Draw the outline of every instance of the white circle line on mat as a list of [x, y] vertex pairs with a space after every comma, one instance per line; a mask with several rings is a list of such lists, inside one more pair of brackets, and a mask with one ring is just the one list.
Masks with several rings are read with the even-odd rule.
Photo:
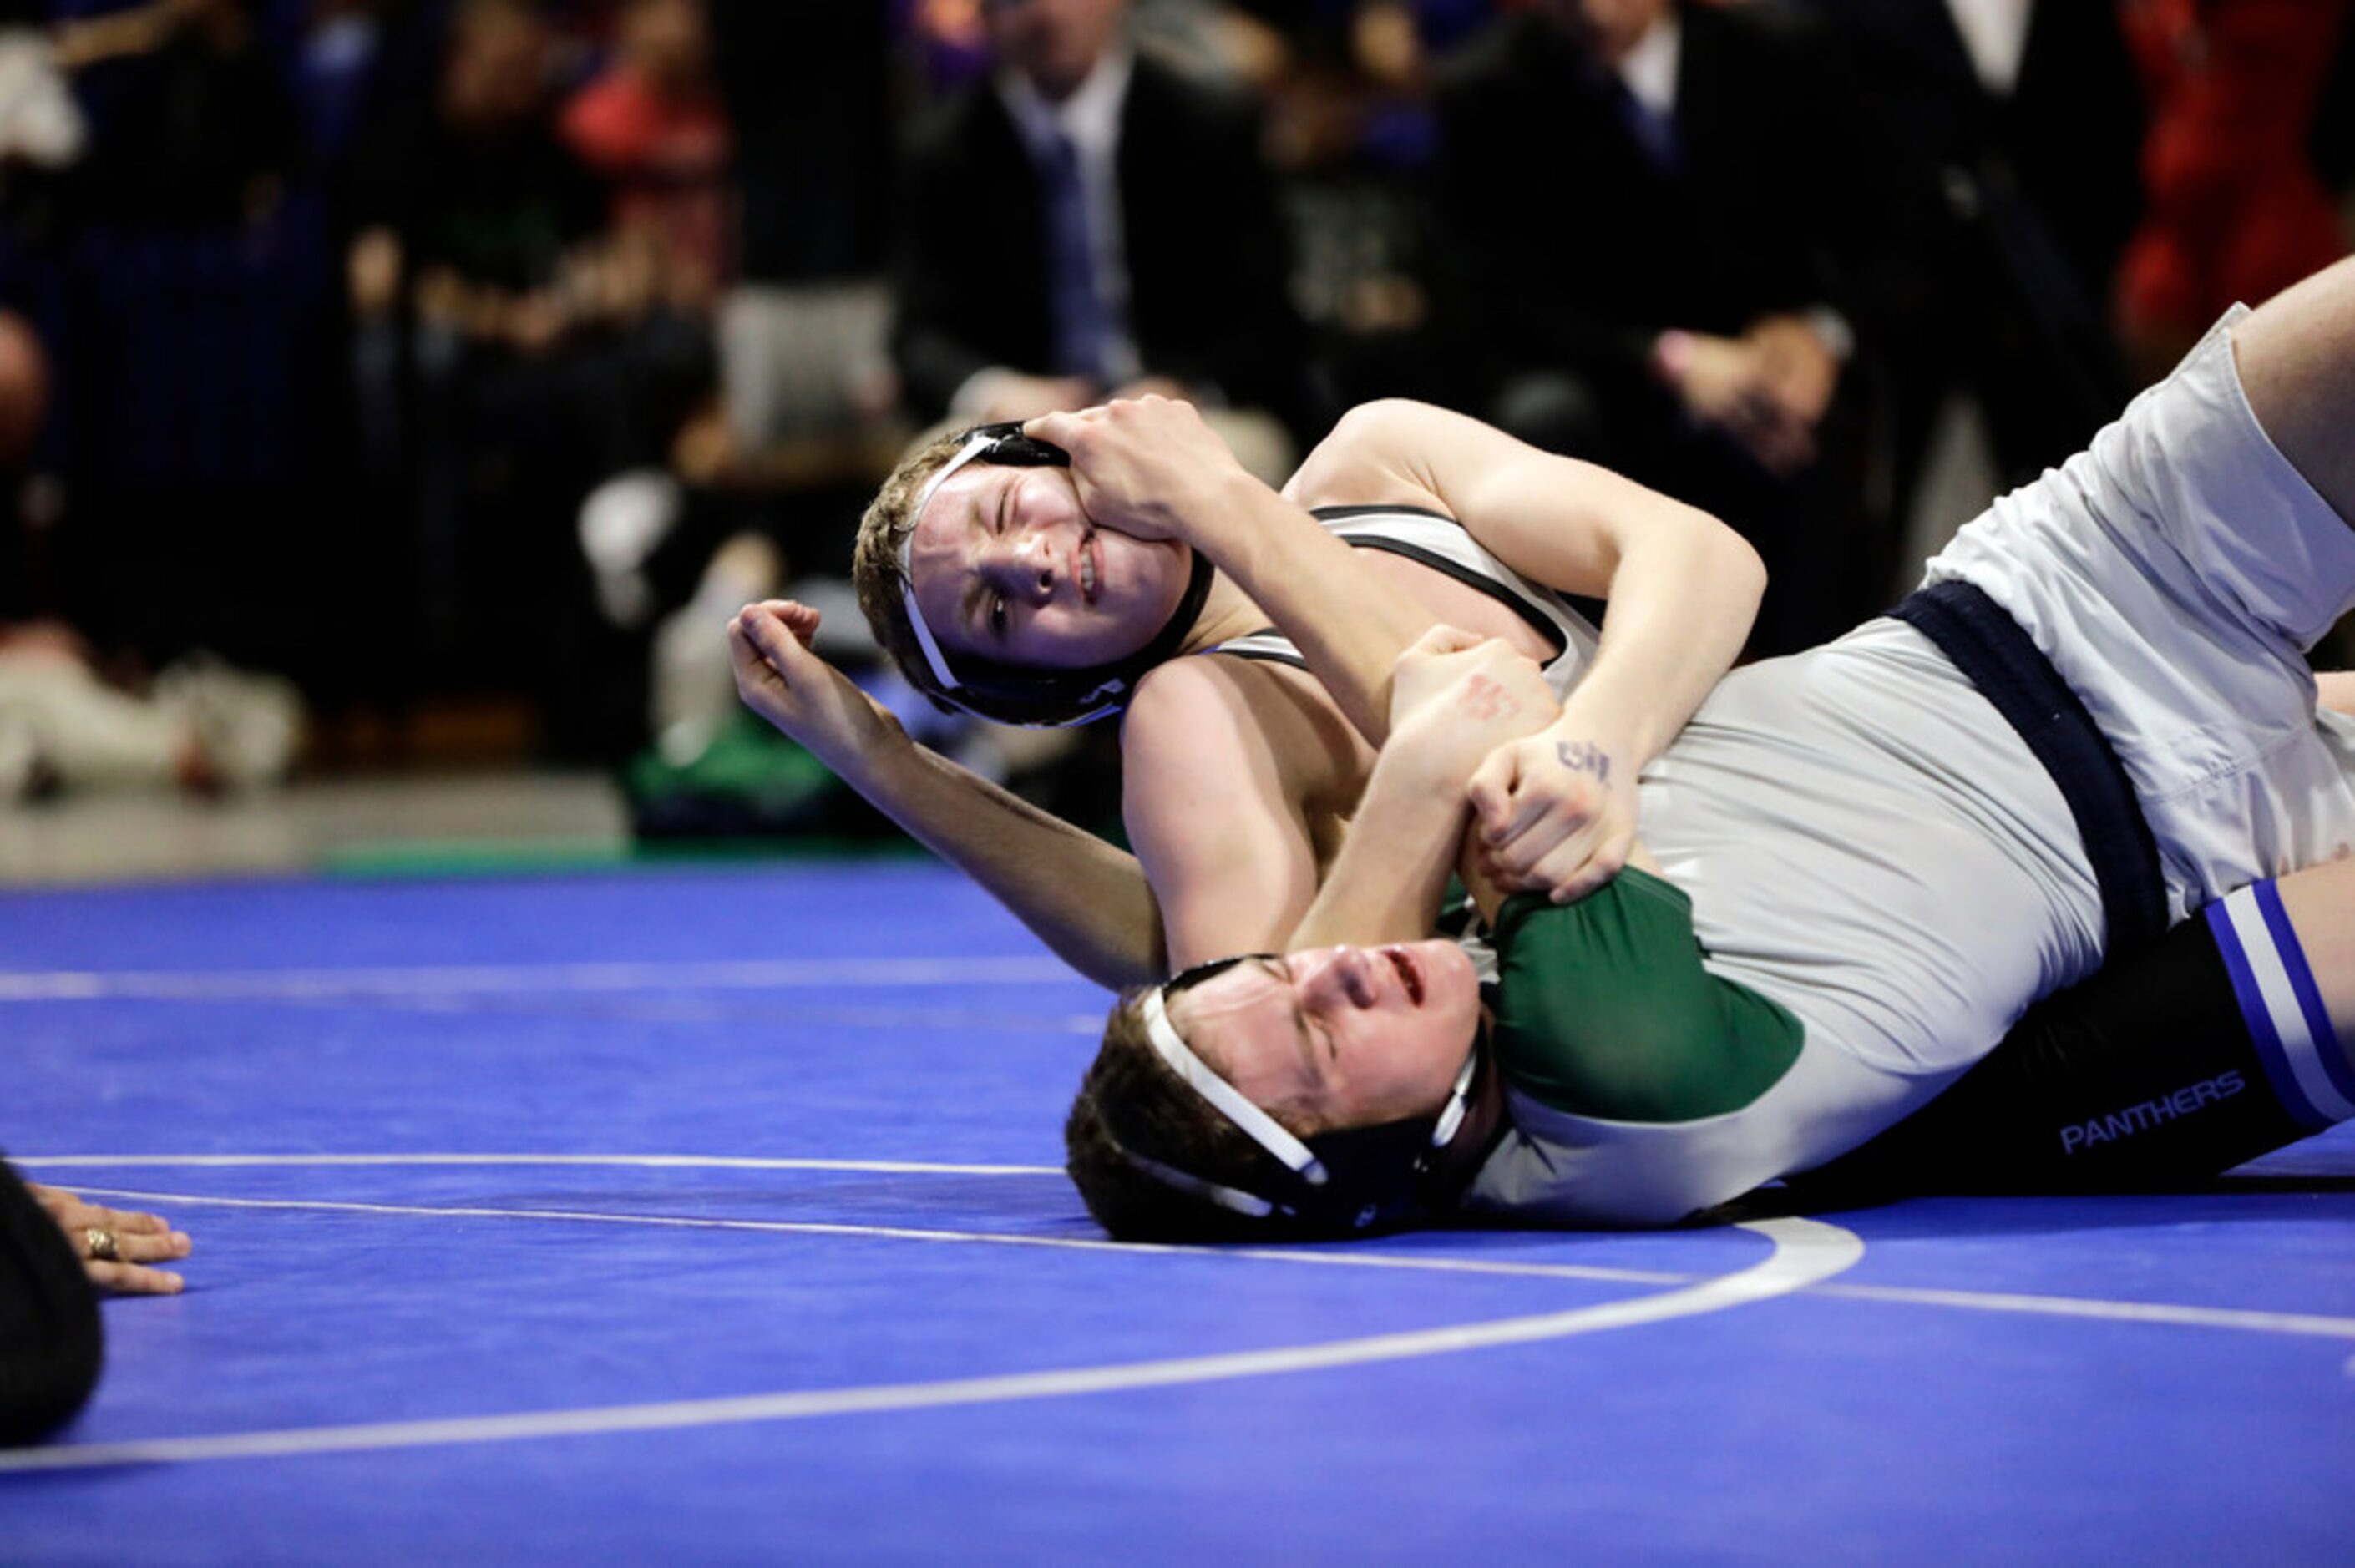
[[1348, 1245], [1320, 1248], [1214, 1247], [1114, 1241], [1105, 1237], [963, 1231], [816, 1221], [765, 1220], [554, 1209], [429, 1204], [419, 1205], [312, 1199], [255, 1199], [85, 1186], [78, 1187], [83, 1196], [196, 1208], [332, 1213], [388, 1216], [531, 1221], [747, 1233], [979, 1244], [1140, 1255], [1162, 1254], [1401, 1270], [1528, 1277], [1610, 1280], [1643, 1284], [1686, 1284], [1697, 1277], [1690, 1272], [1374, 1253]]
[[117, 1169], [594, 1167], [832, 1171], [972, 1176], [1063, 1176], [1060, 1167], [841, 1159], [669, 1154], [580, 1154], [493, 1152], [418, 1152], [414, 1153], [75, 1154], [9, 1156], [16, 1166], [42, 1169]]
[[0, 971], [0, 1001], [120, 1000], [236, 1000], [570, 992], [621, 992], [656, 990], [723, 990], [1042, 984], [1056, 981], [1081, 983], [1071, 970], [1052, 960], [1036, 958], [945, 959], [910, 958], [847, 958], [836, 959], [648, 962], [584, 962], [485, 966], [436, 965], [314, 969], [146, 971], [141, 970]]
[[[561, 1165], [768, 1169], [911, 1174], [1060, 1176], [1055, 1168], [708, 1156], [467, 1154], [352, 1154], [348, 1155], [190, 1155], [32, 1157], [16, 1162], [32, 1167], [449, 1166]], [[2355, 1340], [2355, 1318], [2337, 1315], [1921, 1287], [1829, 1284], [1815, 1287], [1813, 1295], [1886, 1303]], [[1199, 1251], [1078, 1237], [835, 1224], [818, 1222], [759, 1221], [559, 1211], [374, 1204], [314, 1200], [262, 1200], [88, 1187], [91, 1195], [189, 1206], [336, 1211], [408, 1215], [534, 1219], [810, 1234], [858, 1235], [1126, 1252]], [[1580, 1278], [1667, 1284], [1691, 1280], [1690, 1273], [1369, 1252], [1357, 1246], [1317, 1249], [1221, 1248], [1220, 1255], [1334, 1266], [1532, 1277]]]
[[1803, 1219], [1774, 1219], [1744, 1225], [1774, 1245], [1769, 1258], [1742, 1270], [1651, 1295], [1561, 1311], [1296, 1346], [1007, 1375], [526, 1413], [165, 1438], [0, 1452], [0, 1473], [275, 1457], [689, 1428], [1065, 1397], [1334, 1369], [1548, 1340], [1713, 1312], [1790, 1294], [1848, 1270], [1863, 1255], [1863, 1241], [1839, 1227]]

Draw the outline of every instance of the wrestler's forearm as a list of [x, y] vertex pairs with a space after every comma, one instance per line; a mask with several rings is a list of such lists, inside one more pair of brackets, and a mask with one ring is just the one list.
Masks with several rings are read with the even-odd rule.
[[1495, 641], [1443, 627], [1423, 637], [1395, 672], [1398, 706], [1391, 739], [1376, 759], [1346, 838], [1305, 917], [1292, 934], [1294, 948], [1344, 943], [1417, 940], [1430, 934], [1450, 871], [1461, 858], [1476, 895], [1487, 892], [1465, 836], [1467, 785], [1500, 744], [1538, 732], [1557, 715], [1554, 697], [1535, 662]]
[[1304, 508], [1253, 481], [1234, 484], [1225, 503], [1217, 508], [1217, 526], [1202, 530], [1201, 546], [1294, 642], [1357, 730], [1378, 747], [1389, 734], [1391, 673], [1399, 655], [1433, 625], [1433, 614], [1395, 584], [1369, 568], [1354, 549], [1327, 531]]
[[912, 837], [977, 882], [1064, 960], [1089, 979], [1109, 987], [1147, 983], [1164, 974], [1159, 921], [1151, 890], [1135, 858], [911, 742], [885, 747], [837, 768], [849, 784]]
[[1759, 602], [1764, 575], [1749, 546], [1700, 514], [1700, 527], [1678, 522], [1646, 533], [1625, 551], [1614, 571], [1602, 635], [1593, 664], [1566, 700], [1561, 727], [1582, 734], [1622, 736], [1634, 753], [1623, 765], [1640, 769], [1668, 745], [1739, 657]]
[[2319, 706], [2350, 716], [2355, 716], [2355, 672], [2319, 673], [2316, 677]]
[[1596, 656], [1565, 708], [1564, 727], [1622, 737], [1636, 751], [1627, 765], [1640, 768], [1668, 745], [1742, 652], [1764, 590], [1766, 574], [1755, 550], [1717, 517], [1595, 466], [1540, 450], [1491, 429], [1434, 416], [1423, 476], [1476, 540], [1522, 575], [1561, 590], [1604, 599], [1605, 609]]
[[[1403, 503], [1432, 507], [1455, 517], [1479, 544], [1524, 577], [1557, 590], [1607, 599], [1601, 647], [1582, 685], [1593, 688], [1570, 717], [1594, 732], [1630, 736], [1641, 754], [1631, 760], [1637, 767], [1667, 744], [1741, 652], [1764, 589], [1764, 570], [1754, 549], [1715, 517], [1600, 468], [1540, 450], [1480, 422], [1429, 405], [1391, 399], [1354, 409], [1311, 455], [1284, 491], [1298, 504]], [[1324, 584], [1329, 595], [1354, 592], [1353, 580], [1332, 577]], [[1380, 648], [1351, 650], [1352, 666], [1380, 657]], [[1290, 631], [1276, 604], [1259, 600]]]
[[1414, 765], [1414, 759], [1393, 748], [1379, 758], [1347, 837], [1312, 905], [1286, 943], [1287, 951], [1330, 946], [1414, 941], [1430, 936], [1458, 851], [1465, 813], [1462, 779], [1436, 777]]

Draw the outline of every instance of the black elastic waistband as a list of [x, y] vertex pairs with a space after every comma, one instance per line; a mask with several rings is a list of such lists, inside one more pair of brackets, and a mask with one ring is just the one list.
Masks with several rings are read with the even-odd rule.
[[2059, 787], [2076, 822], [2101, 893], [2107, 928], [2106, 951], [2112, 959], [2138, 948], [2159, 937], [2166, 926], [2166, 903], [2157, 844], [2126, 772], [2089, 713], [2028, 634], [1983, 589], [1961, 581], [1945, 581], [1917, 591], [1889, 613], [1921, 631], [1971, 681], [2013, 727]]

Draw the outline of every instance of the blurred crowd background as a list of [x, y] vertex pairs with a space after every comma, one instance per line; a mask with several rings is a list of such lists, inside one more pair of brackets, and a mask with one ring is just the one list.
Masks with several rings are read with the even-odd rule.
[[[845, 809], [790, 751], [736, 718], [720, 628], [738, 603], [787, 590], [826, 608], [828, 654], [857, 666], [864, 636], [839, 587], [860, 505], [908, 440], [943, 421], [1019, 417], [1141, 388], [1195, 397], [1254, 470], [1277, 479], [1344, 408], [1380, 396], [1438, 400], [1711, 508], [1759, 544], [1774, 576], [1753, 652], [1801, 647], [1894, 601], [1928, 552], [1993, 494], [2068, 455], [2236, 299], [2257, 300], [2346, 250], [2355, 200], [2355, 41], [2342, 0], [0, 0], [0, 801], [126, 782], [211, 792], [283, 776], [449, 761], [581, 761], [623, 769], [648, 833], [845, 825]], [[925, 718], [960, 756], [1049, 797], [1084, 787], [1090, 762]]]

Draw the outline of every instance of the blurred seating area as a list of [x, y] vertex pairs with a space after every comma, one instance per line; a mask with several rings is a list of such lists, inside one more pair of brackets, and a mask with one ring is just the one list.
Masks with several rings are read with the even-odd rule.
[[[216, 795], [288, 776], [557, 761], [614, 769], [652, 835], [872, 828], [806, 759], [737, 714], [720, 633], [736, 605], [785, 588], [826, 609], [828, 657], [870, 659], [842, 579], [859, 509], [902, 448], [926, 429], [1157, 389], [1196, 398], [1252, 468], [1276, 481], [1344, 408], [1380, 396], [1438, 400], [1712, 509], [1758, 544], [1774, 577], [1753, 652], [1802, 647], [1894, 602], [1931, 551], [1997, 493], [2072, 451], [2236, 298], [2257, 300], [2347, 249], [2355, 216], [2355, 39], [2348, 0], [0, 0], [0, 806], [52, 793], [134, 788]], [[1052, 748], [916, 713], [945, 748], [1085, 821], [1108, 815], [1101, 746]]]

